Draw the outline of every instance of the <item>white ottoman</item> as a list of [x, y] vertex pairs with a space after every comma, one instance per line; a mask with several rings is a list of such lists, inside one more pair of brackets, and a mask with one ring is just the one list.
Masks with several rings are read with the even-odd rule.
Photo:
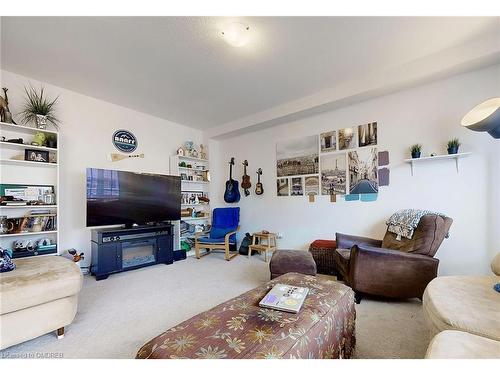
[[58, 336], [63, 336], [65, 327], [72, 322], [76, 314], [77, 308], [78, 294], [82, 287], [83, 277], [79, 268], [74, 262], [59, 256], [44, 256], [13, 260], [17, 268], [10, 272], [0, 274], [0, 350], [37, 337], [57, 329]]
[[464, 332], [447, 330], [436, 335], [431, 342], [428, 348], [425, 358], [430, 359], [500, 359], [500, 342]]
[[423, 295], [423, 307], [425, 316], [431, 330], [431, 337], [444, 330], [456, 330], [470, 333], [494, 340], [500, 341], [500, 294], [493, 289], [493, 285], [500, 281], [500, 277], [453, 276], [437, 277], [429, 283]]

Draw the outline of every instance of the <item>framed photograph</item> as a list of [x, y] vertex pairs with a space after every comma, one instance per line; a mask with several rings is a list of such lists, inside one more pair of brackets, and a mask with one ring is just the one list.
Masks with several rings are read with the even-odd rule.
[[294, 177], [292, 178], [291, 179], [291, 196], [300, 196], [304, 195], [303, 186], [302, 177]]
[[277, 177], [317, 174], [319, 167], [319, 157], [318, 136], [314, 135], [302, 138], [284, 141], [277, 144]]
[[358, 143], [359, 147], [369, 146], [373, 146], [377, 145], [377, 122], [370, 123], [358, 126]]
[[25, 149], [25, 160], [28, 161], [39, 162], [48, 163], [49, 161], [49, 153], [50, 152], [41, 150], [33, 149]]
[[350, 194], [361, 194], [378, 193], [378, 155], [377, 148], [369, 148], [359, 149], [348, 153], [349, 181], [349, 190]]
[[321, 157], [321, 183], [322, 195], [346, 194], [347, 170], [346, 153], [327, 155]]
[[289, 196], [289, 185], [288, 178], [281, 178], [277, 179], [277, 196]]
[[329, 132], [321, 133], [320, 135], [320, 139], [321, 151], [322, 153], [326, 152], [337, 151], [336, 131], [331, 131]]
[[304, 178], [305, 182], [304, 184], [305, 188], [305, 195], [318, 195], [319, 193], [319, 180], [318, 176], [308, 176]]
[[357, 146], [356, 128], [345, 128], [340, 130], [339, 131], [339, 145], [338, 149], [340, 150], [344, 150], [356, 148]]

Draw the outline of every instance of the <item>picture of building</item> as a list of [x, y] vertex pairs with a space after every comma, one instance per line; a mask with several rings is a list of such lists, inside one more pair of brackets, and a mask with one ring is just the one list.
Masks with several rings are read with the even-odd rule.
[[349, 166], [349, 190], [350, 194], [357, 194], [378, 193], [378, 177], [377, 173], [378, 163], [378, 157], [377, 148], [368, 148], [355, 151], [348, 152]]
[[377, 145], [377, 122], [374, 122], [358, 126], [358, 143], [359, 147], [368, 146], [372, 146]]
[[356, 130], [356, 128], [346, 128], [339, 130], [339, 145], [338, 149], [341, 150], [345, 150], [355, 148], [357, 147], [356, 140], [357, 142], [357, 137], [355, 136]]
[[289, 185], [288, 178], [279, 178], [281, 179], [277, 179], [277, 196], [289, 196]]
[[343, 154], [321, 156], [321, 189], [322, 195], [342, 194], [346, 194], [346, 156], [344, 152]]
[[277, 143], [277, 177], [288, 176], [292, 176], [312, 174], [317, 174], [319, 166], [318, 136], [316, 135]]
[[321, 152], [328, 152], [335, 151], [337, 150], [336, 131], [332, 131], [330, 132], [322, 133], [320, 136]]
[[302, 177], [293, 177], [295, 178], [291, 178], [291, 191], [290, 195], [295, 196], [302, 196], [304, 193], [303, 188]]
[[305, 190], [305, 195], [318, 195], [319, 193], [319, 180], [318, 176], [309, 176], [305, 177], [305, 184], [304, 182]]

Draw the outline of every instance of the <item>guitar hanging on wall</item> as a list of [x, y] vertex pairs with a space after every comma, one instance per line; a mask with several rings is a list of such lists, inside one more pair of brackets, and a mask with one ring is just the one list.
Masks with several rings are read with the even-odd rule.
[[250, 194], [250, 190], [249, 190], [251, 187], [250, 177], [247, 173], [247, 171], [248, 161], [246, 160], [242, 163], [244, 167], [244, 174], [242, 177], [241, 187], [245, 190], [244, 191], [245, 196], [249, 196]]
[[227, 203], [234, 203], [239, 202], [240, 198], [240, 196], [238, 182], [232, 178], [232, 168], [234, 164], [234, 157], [232, 157], [229, 163], [230, 167], [229, 168], [229, 180], [226, 181], [224, 197], [224, 201]]
[[260, 177], [262, 174], [262, 170], [263, 169], [259, 168], [256, 173], [257, 173], [258, 177], [258, 181], [255, 188], [255, 194], [258, 195], [262, 195], [264, 192], [263, 185], [260, 181]]

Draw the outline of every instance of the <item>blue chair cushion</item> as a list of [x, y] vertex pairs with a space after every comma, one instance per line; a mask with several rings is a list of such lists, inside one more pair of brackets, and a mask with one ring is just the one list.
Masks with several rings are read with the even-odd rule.
[[[223, 237], [216, 238], [206, 237], [201, 237], [197, 239], [199, 243], [216, 244], [222, 244], [225, 242], [225, 238]], [[235, 241], [231, 238], [229, 242], [229, 243], [234, 244], [235, 244]]]
[[211, 231], [210, 232], [210, 238], [213, 239], [217, 239], [224, 238], [226, 234], [236, 230], [236, 227], [227, 227], [223, 228], [219, 227], [212, 227]]

